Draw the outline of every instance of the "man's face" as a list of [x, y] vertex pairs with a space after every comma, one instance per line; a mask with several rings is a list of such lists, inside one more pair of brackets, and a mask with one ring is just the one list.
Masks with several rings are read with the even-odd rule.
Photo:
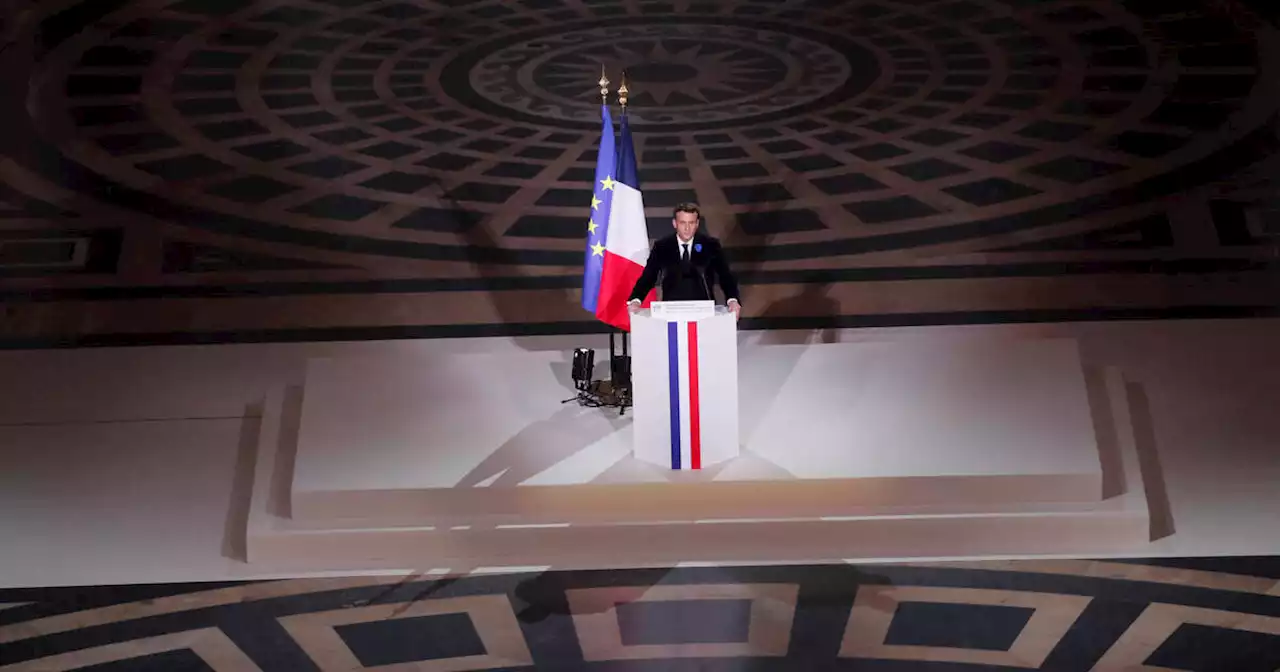
[[673, 225], [680, 240], [685, 241], [692, 239], [699, 225], [699, 218], [697, 214], [686, 212], [677, 212], [673, 220]]

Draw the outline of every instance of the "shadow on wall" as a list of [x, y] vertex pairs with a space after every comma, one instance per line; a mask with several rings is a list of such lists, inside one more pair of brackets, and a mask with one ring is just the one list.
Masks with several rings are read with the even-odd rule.
[[234, 468], [230, 501], [224, 526], [222, 557], [247, 563], [247, 538], [256, 459], [265, 405], [264, 401], [246, 405], [243, 415]]
[[838, 330], [830, 325], [839, 312], [839, 303], [827, 294], [832, 286], [828, 283], [815, 283], [800, 284], [799, 292], [794, 295], [779, 299], [767, 305], [759, 315], [760, 321], [778, 325], [785, 329], [787, 324], [794, 324], [796, 329], [806, 329], [810, 332], [800, 340], [791, 342], [814, 343], [837, 343], [840, 339]]
[[[492, 324], [495, 328], [494, 336], [509, 336], [515, 325], [526, 325], [536, 321], [546, 303], [578, 305], [575, 289], [556, 288], [556, 283], [543, 282], [548, 276], [531, 275], [522, 264], [522, 252], [504, 247], [498, 236], [487, 227], [483, 216], [464, 206], [465, 195], [454, 191], [446, 192], [438, 182], [433, 189], [446, 208], [433, 215], [446, 220], [432, 223], [428, 228], [456, 233], [459, 237], [462, 254], [480, 280], [480, 287], [466, 294], [465, 300], [469, 303], [490, 304], [497, 319], [479, 316], [480, 324]], [[513, 338], [512, 343], [525, 350], [541, 350], [525, 338]], [[531, 303], [521, 289], [539, 290], [539, 304]], [[555, 266], [547, 266], [547, 270], [560, 270]], [[549, 291], [554, 298], [547, 299]], [[584, 322], [589, 316], [584, 312]]]
[[1127, 492], [1126, 485], [1126, 476], [1123, 459], [1119, 429], [1106, 383], [1106, 371], [1101, 367], [1085, 364], [1084, 369], [1085, 387], [1102, 470], [1102, 499], [1106, 500], [1123, 495]]
[[1176, 531], [1159, 453], [1149, 399], [1143, 385], [1126, 380], [1125, 387], [1126, 400], [1130, 409], [1132, 426], [1151, 522], [1151, 541], [1173, 535]]
[[[533, 278], [524, 274], [516, 263], [517, 253], [503, 248], [497, 238], [477, 215], [468, 212], [455, 200], [450, 199], [450, 203], [459, 215], [471, 217], [462, 234], [464, 248], [472, 266], [481, 278], [485, 288], [482, 300], [492, 305], [497, 317], [496, 323], [500, 325], [510, 325], [530, 322], [531, 305], [518, 291], [509, 291], [519, 287], [534, 287]], [[563, 290], [555, 293], [556, 301], [570, 301], [569, 291]], [[514, 340], [519, 346], [528, 349], [518, 338]]]
[[[763, 244], [742, 225], [745, 218], [753, 216], [769, 216], [758, 213], [747, 213], [740, 216], [726, 215], [726, 221], [710, 228], [719, 230], [707, 232], [721, 239], [725, 254], [734, 272], [740, 279], [756, 272], [763, 259], [763, 251], [771, 240], [772, 236], [766, 236]], [[743, 298], [745, 306], [752, 303], [745, 286], [742, 289]]]
[[[805, 278], [797, 294], [773, 301], [759, 310], [754, 309], [760, 304], [751, 297], [750, 288], [746, 283], [742, 289], [746, 327], [752, 329], [751, 322], [767, 324], [774, 329], [808, 329], [814, 332], [799, 341], [786, 337], [785, 342], [810, 342], [833, 343], [839, 340], [838, 330], [833, 327], [840, 310], [839, 303], [828, 295], [832, 285], [828, 282], [811, 281]], [[728, 232], [721, 238], [728, 258], [741, 282], [758, 274], [767, 249], [775, 238], [772, 234], [758, 235], [750, 233], [744, 225], [744, 221], [751, 221], [767, 230], [777, 228], [774, 221], [786, 216], [786, 211], [771, 211], [757, 206], [738, 216], [730, 216], [723, 228]], [[768, 200], [770, 186], [764, 185], [753, 190], [752, 195], [758, 195], [763, 202]]]
[[[247, 563], [248, 526], [251, 513], [257, 462], [266, 403], [265, 399], [246, 406], [242, 423], [222, 547], [223, 557]], [[280, 518], [292, 518], [291, 493], [302, 411], [303, 389], [300, 385], [291, 385], [285, 389], [280, 427], [272, 470], [273, 480], [265, 490], [266, 500], [263, 504], [268, 515]]]
[[[1102, 469], [1102, 499], [1109, 499], [1126, 494], [1129, 475], [1124, 464], [1121, 432], [1131, 431], [1138, 462], [1137, 466], [1149, 515], [1149, 541], [1155, 541], [1173, 535], [1176, 531], [1155, 437], [1154, 426], [1146, 393], [1141, 384], [1123, 380], [1123, 387], [1113, 391], [1107, 383], [1107, 371], [1102, 367], [1086, 364], [1084, 368], [1085, 385]], [[1116, 416], [1116, 403], [1127, 409], [1128, 423], [1124, 423]], [[1123, 395], [1121, 399], [1112, 399], [1117, 394]]]

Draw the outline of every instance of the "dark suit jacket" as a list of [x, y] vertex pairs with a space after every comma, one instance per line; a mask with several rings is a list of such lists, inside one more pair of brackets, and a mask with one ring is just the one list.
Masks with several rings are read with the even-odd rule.
[[736, 279], [732, 273], [719, 241], [714, 237], [695, 234], [690, 250], [690, 262], [681, 261], [677, 235], [673, 233], [654, 242], [642, 274], [635, 285], [629, 299], [643, 300], [654, 287], [660, 283], [662, 301], [700, 300], [714, 300], [714, 288], [718, 283], [726, 300], [739, 299], [739, 289]]

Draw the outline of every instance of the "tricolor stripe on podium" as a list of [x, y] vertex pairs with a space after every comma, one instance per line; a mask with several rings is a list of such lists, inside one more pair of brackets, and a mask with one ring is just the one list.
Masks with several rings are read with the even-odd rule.
[[670, 403], [671, 469], [701, 469], [702, 456], [701, 450], [700, 391], [699, 377], [698, 324], [694, 320], [686, 323], [668, 322], [668, 351]]

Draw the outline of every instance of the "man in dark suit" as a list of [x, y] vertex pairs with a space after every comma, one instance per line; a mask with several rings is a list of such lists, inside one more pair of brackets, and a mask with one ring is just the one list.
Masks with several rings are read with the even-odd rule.
[[738, 283], [730, 269], [719, 240], [697, 232], [700, 222], [700, 211], [695, 203], [683, 203], [675, 207], [673, 214], [673, 234], [657, 240], [652, 247], [644, 269], [630, 296], [629, 307], [632, 311], [638, 310], [644, 298], [657, 284], [661, 286], [661, 300], [668, 301], [701, 300], [714, 300], [714, 287], [719, 284], [729, 309], [738, 317], [740, 310]]

